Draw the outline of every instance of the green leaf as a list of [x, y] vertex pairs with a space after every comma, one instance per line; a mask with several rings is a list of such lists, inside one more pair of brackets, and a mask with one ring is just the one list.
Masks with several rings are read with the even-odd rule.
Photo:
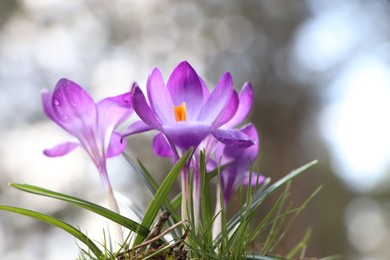
[[293, 259], [293, 257], [299, 253], [306, 245], [312, 233], [310, 227], [305, 233], [305, 234], [301, 241], [287, 254], [286, 258], [289, 260]]
[[86, 245], [93, 253], [98, 259], [102, 258], [103, 254], [97, 246], [83, 233], [79, 230], [72, 226], [66, 223], [51, 216], [47, 215], [37, 212], [21, 208], [9, 206], [0, 206], [0, 210], [2, 210], [19, 214], [27, 216], [41, 221], [52, 225], [62, 229], [72, 235]]
[[[177, 178], [192, 152], [193, 149], [189, 149], [180, 159], [173, 167], [166, 177], [161, 185], [158, 189], [149, 206], [146, 211], [144, 218], [142, 222], [142, 226], [149, 228], [152, 224], [157, 215], [159, 210], [163, 204], [166, 199], [167, 195], [176, 179]], [[142, 242], [142, 236], [137, 236], [134, 243], [134, 247]]]
[[244, 259], [253, 260], [287, 260], [286, 258], [277, 256], [269, 256], [254, 254], [253, 255], [247, 254], [249, 255], [244, 255]]
[[182, 194], [180, 193], [172, 199], [171, 202], [172, 205], [175, 210], [175, 211], [179, 209], [181, 205]]
[[272, 224], [267, 237], [264, 245], [262, 251], [263, 254], [268, 254], [273, 242], [276, 240], [276, 237], [279, 233], [280, 229], [285, 221], [285, 220], [287, 216], [283, 214], [283, 209], [286, 201], [289, 195], [289, 191], [291, 186], [291, 179], [287, 184], [282, 194], [279, 198], [278, 200], [278, 204], [275, 216], [273, 218]]
[[[156, 192], [159, 187], [159, 185], [141, 162], [140, 160], [137, 160], [140, 167], [137, 167], [137, 166], [127, 154], [123, 153], [123, 155], [127, 161], [131, 164], [135, 171], [143, 180], [154, 197], [156, 193]], [[179, 221], [179, 218], [174, 207], [170, 202], [168, 199], [165, 199], [163, 204], [163, 208], [171, 213], [171, 217], [174, 221], [175, 223]], [[171, 225], [175, 224], [169, 220], [168, 221]]]
[[151, 232], [145, 227], [134, 221], [119, 214], [91, 202], [67, 195], [49, 190], [44, 188], [26, 184], [20, 184], [10, 183], [10, 186], [30, 193], [39, 195], [49, 197], [67, 202], [88, 210], [92, 212], [96, 213], [121, 225], [136, 233], [140, 236], [145, 237]]
[[[284, 230], [278, 239], [275, 243], [276, 244], [280, 243], [291, 227], [293, 223], [300, 213], [305, 209], [307, 205], [319, 192], [322, 188], [322, 186], [320, 186], [307, 198], [299, 208], [295, 209], [295, 213], [290, 220], [284, 229]], [[270, 249], [273, 250], [273, 248]]]
[[[202, 221], [203, 227], [210, 226], [213, 219], [213, 215], [211, 201], [210, 189], [209, 185], [209, 181], [207, 177], [206, 162], [205, 155], [203, 151], [201, 151], [200, 154], [200, 163], [201, 185], [201, 196], [200, 198], [202, 218], [204, 220]], [[211, 228], [209, 233], [208, 231], [206, 235], [208, 241], [212, 242], [212, 237]]]

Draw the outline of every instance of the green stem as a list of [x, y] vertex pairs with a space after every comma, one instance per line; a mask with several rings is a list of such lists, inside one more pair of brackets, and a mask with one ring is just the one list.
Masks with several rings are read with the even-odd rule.
[[189, 193], [189, 171], [188, 166], [186, 166], [182, 169], [181, 178], [182, 197], [181, 208], [181, 217], [182, 221], [189, 221], [189, 215], [188, 217], [190, 200]]

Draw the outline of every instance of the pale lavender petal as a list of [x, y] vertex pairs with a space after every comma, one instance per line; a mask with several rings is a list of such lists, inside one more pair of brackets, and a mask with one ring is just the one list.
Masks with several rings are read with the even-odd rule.
[[124, 94], [113, 97], [111, 97], [101, 100], [97, 105], [99, 116], [99, 125], [103, 126], [107, 128], [111, 128], [115, 129], [116, 127], [122, 123], [130, 116], [133, 111], [131, 100], [131, 93], [126, 93]]
[[168, 89], [165, 84], [162, 76], [160, 71], [156, 67], [152, 72], [148, 79], [147, 84], [147, 90], [149, 102], [151, 106], [154, 110], [157, 116], [161, 119], [162, 123], [170, 123], [175, 122], [175, 117], [174, 113], [172, 100]]
[[197, 147], [203, 139], [207, 137], [210, 133], [212, 128], [211, 125], [199, 122], [189, 121], [185, 121], [183, 122], [178, 122], [174, 124], [164, 126], [165, 133], [174, 144], [183, 149], [186, 150], [191, 147]]
[[122, 136], [125, 137], [133, 134], [140, 133], [152, 130], [153, 128], [145, 123], [145, 122], [140, 120], [133, 123], [123, 132]]
[[107, 98], [100, 101], [97, 105], [98, 110], [99, 122], [100, 136], [104, 138], [103, 142], [106, 149], [109, 144], [112, 132], [122, 123], [130, 116], [133, 111], [131, 100], [131, 96], [129, 92], [124, 94], [113, 97]]
[[203, 105], [203, 91], [201, 82], [197, 74], [194, 69], [190, 66], [188, 62], [184, 61], [179, 64], [174, 70], [171, 75], [168, 81], [167, 86], [172, 99], [173, 105], [178, 106], [185, 102], [187, 109], [187, 120], [197, 120], [201, 109]]
[[225, 111], [227, 105], [229, 100], [230, 100], [233, 89], [233, 82], [230, 73], [225, 73], [220, 79], [216, 87], [210, 95], [203, 107], [200, 113], [199, 120], [205, 122], [212, 124], [216, 121], [219, 115]]
[[237, 110], [235, 114], [225, 125], [226, 128], [232, 128], [243, 122], [246, 119], [250, 112], [253, 104], [254, 98], [253, 88], [251, 84], [252, 83], [246, 82], [248, 83], [245, 83], [240, 93], [239, 100], [239, 105]]
[[165, 136], [161, 133], [160, 133], [156, 135], [153, 140], [153, 149], [156, 154], [162, 157], [173, 157], [174, 155], [174, 153], [171, 147], [167, 141]]
[[111, 136], [107, 151], [106, 156], [108, 158], [116, 156], [121, 154], [125, 149], [127, 145], [127, 143], [125, 139], [122, 139], [122, 138], [121, 134], [117, 132], [113, 132]]
[[65, 79], [59, 79], [52, 96], [52, 105], [56, 118], [69, 133], [79, 138], [82, 131], [86, 129], [95, 129], [97, 125], [97, 109], [96, 105], [88, 93], [77, 84], [72, 81]]
[[58, 120], [54, 112], [52, 102], [52, 93], [47, 90], [42, 90], [41, 94], [41, 98], [44, 112], [49, 118], [58, 124], [60, 124], [60, 122], [58, 122]]
[[231, 95], [230, 99], [227, 105], [223, 111], [222, 111], [218, 117], [217, 121], [214, 123], [213, 127], [216, 128], [222, 125], [231, 120], [231, 119], [235, 114], [239, 105], [239, 100], [238, 95], [236, 91], [233, 91]]
[[134, 85], [132, 89], [132, 100], [134, 109], [138, 116], [147, 124], [153, 128], [161, 131], [162, 127], [161, 123], [149, 106], [146, 101], [145, 97], [140, 88], [136, 85]]
[[262, 184], [265, 181], [266, 177], [262, 175], [255, 173], [252, 172], [251, 174], [248, 172], [246, 172], [243, 181], [243, 185], [250, 186], [248, 185], [254, 186], [258, 186]]
[[247, 135], [236, 129], [225, 129], [219, 128], [212, 131], [213, 136], [218, 140], [228, 146], [236, 148], [247, 148], [255, 144], [254, 143]]
[[62, 143], [54, 147], [49, 149], [45, 149], [43, 152], [46, 156], [51, 157], [59, 157], [65, 155], [69, 153], [75, 149], [79, 146], [79, 144], [74, 142], [64, 142], [66, 143]]

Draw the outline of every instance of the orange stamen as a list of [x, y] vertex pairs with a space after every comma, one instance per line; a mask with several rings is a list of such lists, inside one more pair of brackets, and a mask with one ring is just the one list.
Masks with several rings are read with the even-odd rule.
[[186, 116], [186, 105], [184, 101], [182, 104], [183, 105], [178, 106], [174, 106], [174, 108], [175, 118], [177, 122], [182, 121], [186, 121], [187, 117]]

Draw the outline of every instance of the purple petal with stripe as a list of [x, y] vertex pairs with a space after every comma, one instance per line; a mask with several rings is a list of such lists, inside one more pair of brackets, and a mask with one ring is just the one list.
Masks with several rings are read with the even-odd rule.
[[140, 120], [133, 123], [123, 132], [122, 136], [125, 137], [133, 134], [140, 133], [152, 130], [153, 129], [155, 129], [149, 125], [148, 125], [143, 121]]
[[94, 102], [87, 92], [74, 82], [66, 79], [60, 79], [56, 85], [55, 89], [52, 95], [52, 105], [55, 116], [65, 130], [79, 139], [83, 130], [88, 128], [91, 129], [95, 129], [97, 125], [97, 108]]
[[231, 95], [230, 99], [224, 110], [222, 111], [218, 117], [217, 121], [214, 124], [214, 128], [219, 127], [227, 122], [231, 120], [231, 119], [236, 113], [237, 109], [239, 105], [239, 100], [238, 95], [236, 91], [233, 91]]
[[178, 122], [174, 124], [169, 125], [165, 125], [164, 128], [165, 133], [172, 142], [179, 147], [185, 150], [189, 149], [191, 147], [195, 147], [195, 148], [199, 145], [201, 141], [209, 135], [211, 131], [211, 125], [200, 122], [188, 121]]
[[216, 87], [210, 95], [203, 107], [200, 114], [199, 119], [200, 120], [211, 124], [215, 122], [219, 115], [224, 112], [229, 101], [231, 97], [231, 94], [233, 90], [233, 82], [230, 73], [225, 73], [220, 79]]
[[238, 125], [244, 121], [248, 116], [251, 110], [253, 103], [254, 99], [253, 88], [251, 84], [252, 83], [246, 82], [248, 83], [245, 83], [240, 93], [239, 98], [239, 105], [237, 110], [233, 117], [224, 125], [227, 128], [232, 128]]
[[156, 114], [160, 119], [164, 123], [171, 123], [175, 122], [175, 117], [174, 113], [172, 100], [168, 89], [165, 84], [162, 76], [160, 71], [156, 67], [152, 72], [148, 79], [147, 84], [147, 90], [149, 102]]
[[250, 139], [247, 135], [236, 129], [225, 129], [219, 128], [214, 130], [213, 129], [212, 135], [218, 140], [223, 143], [227, 146], [235, 148], [247, 148], [253, 145], [254, 145], [254, 141]]
[[162, 129], [162, 125], [161, 123], [147, 103], [145, 97], [140, 88], [136, 85], [134, 85], [132, 89], [132, 100], [134, 109], [138, 116], [147, 124], [153, 128], [161, 131]]
[[174, 70], [171, 75], [168, 81], [167, 86], [174, 106], [178, 106], [185, 102], [187, 109], [187, 120], [197, 120], [201, 109], [203, 105], [203, 90], [201, 82], [197, 74], [194, 69], [190, 66], [188, 62], [184, 61], [179, 64]]

